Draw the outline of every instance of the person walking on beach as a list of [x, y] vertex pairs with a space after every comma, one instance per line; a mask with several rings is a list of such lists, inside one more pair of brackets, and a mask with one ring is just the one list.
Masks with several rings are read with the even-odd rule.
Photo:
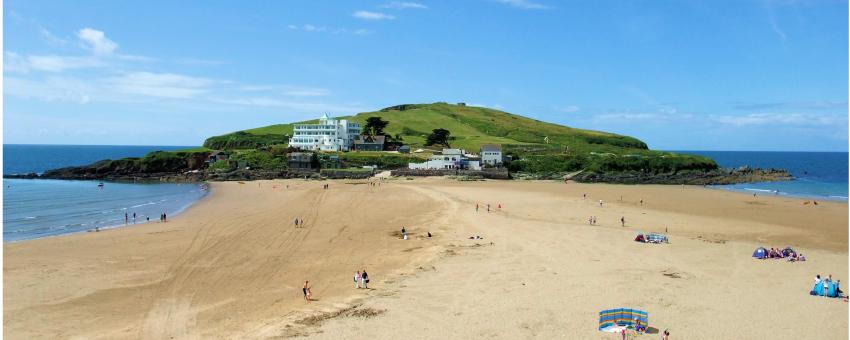
[[361, 280], [362, 286], [364, 289], [368, 289], [369, 278], [367, 273], [365, 269], [362, 272], [361, 276]]
[[357, 290], [358, 288], [359, 290], [360, 286], [361, 275], [359, 271], [356, 271], [354, 275], [354, 285]]
[[309, 285], [309, 281], [305, 281], [304, 285], [302, 289], [304, 296], [305, 301], [311, 301], [312, 297], [311, 288]]
[[298, 218], [295, 218], [294, 223], [295, 226], [298, 227]]
[[134, 211], [133, 216], [134, 225], [136, 222], [136, 214]]
[[167, 222], [167, 214], [165, 213], [163, 213], [163, 222]]
[[599, 206], [602, 207], [603, 205], [603, 200], [599, 200]]
[[621, 219], [621, 224], [623, 228], [625, 225], [624, 216], [622, 216]]
[[125, 211], [125, 225], [128, 224], [128, 215]]
[[662, 339], [663, 340], [669, 340], [669, 331], [665, 329], [663, 332]]
[[475, 208], [476, 212], [480, 211], [479, 210], [479, 205], [480, 204], [476, 203]]
[[490, 204], [487, 204], [487, 212], [490, 212]]
[[642, 206], [644, 202], [642, 198], [640, 201], [640, 205]]
[[583, 199], [586, 199], [587, 194], [585, 193], [583, 193]]

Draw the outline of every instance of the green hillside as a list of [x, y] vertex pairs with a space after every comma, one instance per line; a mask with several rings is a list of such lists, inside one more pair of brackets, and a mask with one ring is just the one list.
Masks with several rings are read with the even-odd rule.
[[[544, 145], [544, 138], [548, 136], [550, 145], [569, 145], [579, 147], [591, 144], [617, 146], [640, 149], [647, 149], [646, 144], [635, 138], [597, 131], [576, 129], [555, 124], [548, 123], [488, 108], [435, 103], [436, 104], [412, 104], [395, 106], [378, 111], [360, 113], [354, 116], [338, 117], [362, 123], [369, 117], [379, 117], [390, 122], [385, 131], [392, 136], [399, 134], [405, 143], [416, 147], [424, 146], [426, 137], [433, 129], [442, 128], [451, 131], [453, 147], [475, 150], [482, 144], [490, 143], [503, 144], [535, 144]], [[316, 123], [317, 119], [287, 124], [280, 124], [246, 130], [244, 132], [250, 135], [262, 135], [270, 140], [275, 137], [291, 136], [294, 124]], [[258, 139], [253, 136], [239, 137], [231, 134], [209, 138], [204, 145], [211, 148], [223, 146], [218, 144], [227, 140]], [[246, 143], [245, 147], [250, 148], [256, 147], [255, 143]]]
[[[449, 142], [453, 148], [462, 148], [476, 153], [481, 144], [501, 144], [505, 153], [513, 156], [512, 170], [540, 173], [585, 170], [600, 172], [675, 172], [683, 170], [708, 170], [717, 168], [716, 163], [709, 158], [649, 150], [644, 142], [632, 137], [597, 131], [577, 129], [528, 118], [493, 109], [443, 103], [427, 104], [407, 104], [390, 107], [373, 112], [360, 113], [354, 116], [337, 117], [363, 123], [370, 117], [380, 117], [389, 123], [384, 133], [394, 136], [399, 135], [403, 142], [413, 148], [425, 148], [426, 137], [432, 130], [440, 128], [450, 130], [452, 138]], [[212, 149], [255, 149], [275, 145], [285, 145], [292, 134], [294, 124], [314, 123], [318, 120], [311, 120], [286, 124], [279, 124], [236, 132], [207, 139], [203, 146]]]

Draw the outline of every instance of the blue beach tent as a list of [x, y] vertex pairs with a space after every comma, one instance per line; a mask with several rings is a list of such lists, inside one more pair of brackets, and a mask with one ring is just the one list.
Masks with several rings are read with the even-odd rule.
[[756, 249], [753, 254], [752, 257], [760, 259], [763, 259], [767, 257], [768, 256], [768, 252], [764, 247], [760, 247]]
[[837, 288], [834, 282], [819, 281], [813, 288], [810, 292], [810, 295], [820, 296], [824, 296], [824, 284], [828, 284], [826, 295], [828, 297], [838, 297]]

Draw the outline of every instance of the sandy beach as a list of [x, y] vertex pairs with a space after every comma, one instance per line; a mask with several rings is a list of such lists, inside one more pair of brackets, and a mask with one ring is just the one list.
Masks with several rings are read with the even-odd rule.
[[[173, 220], [99, 232], [48, 238], [4, 245], [4, 336], [9, 339], [137, 339], [266, 338], [301, 337], [335, 339], [527, 338], [616, 339], [616, 335], [597, 331], [598, 311], [622, 306], [648, 311], [651, 333], [670, 329], [672, 339], [753, 339], [762, 337], [844, 339], [848, 333], [848, 305], [843, 300], [809, 296], [815, 274], [848, 280], [848, 206], [845, 201], [803, 205], [804, 199], [773, 196], [756, 196], [688, 186], [637, 186], [530, 181], [492, 181], [462, 182], [441, 178], [390, 179], [375, 187], [360, 181], [277, 181], [212, 183], [212, 194]], [[752, 259], [751, 254], [759, 244], [768, 248], [791, 246], [808, 257], [805, 263]], [[666, 232], [672, 242], [658, 245], [633, 242], [637, 231]], [[371, 276], [370, 290], [353, 288], [353, 271], [366, 268]], [[304, 302], [300, 288], [309, 279], [317, 302]], [[411, 240], [399, 239], [402, 225], [411, 233]], [[597, 225], [587, 225], [589, 216], [597, 216]], [[305, 225], [295, 228], [294, 218], [304, 219]], [[637, 338], [654, 339], [661, 335], [649, 334]]]

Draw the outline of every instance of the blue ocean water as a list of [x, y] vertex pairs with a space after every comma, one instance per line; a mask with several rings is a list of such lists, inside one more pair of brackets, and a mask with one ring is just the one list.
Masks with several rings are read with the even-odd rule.
[[809, 198], [839, 200], [848, 200], [848, 152], [786, 152], [718, 151], [677, 151], [680, 152], [708, 156], [715, 160], [721, 167], [734, 168], [745, 166], [757, 168], [781, 168], [791, 172], [795, 179], [790, 181], [736, 184], [732, 185], [714, 186], [721, 189], [772, 195], [782, 195]]
[[[160, 214], [165, 213], [171, 218], [207, 194], [198, 183], [143, 183], [105, 182], [101, 189], [96, 181], [33, 180], [17, 179], [3, 179], [3, 228], [4, 242], [15, 241], [86, 231], [97, 227], [104, 228], [124, 226], [126, 212], [129, 224], [146, 222], [148, 217], [153, 222], [158, 222]], [[152, 151], [181, 149], [187, 147], [169, 146], [80, 146], [58, 145], [4, 145], [3, 173], [39, 173], [49, 169], [70, 166], [85, 165], [101, 159], [115, 159], [125, 157], [138, 157]]]

